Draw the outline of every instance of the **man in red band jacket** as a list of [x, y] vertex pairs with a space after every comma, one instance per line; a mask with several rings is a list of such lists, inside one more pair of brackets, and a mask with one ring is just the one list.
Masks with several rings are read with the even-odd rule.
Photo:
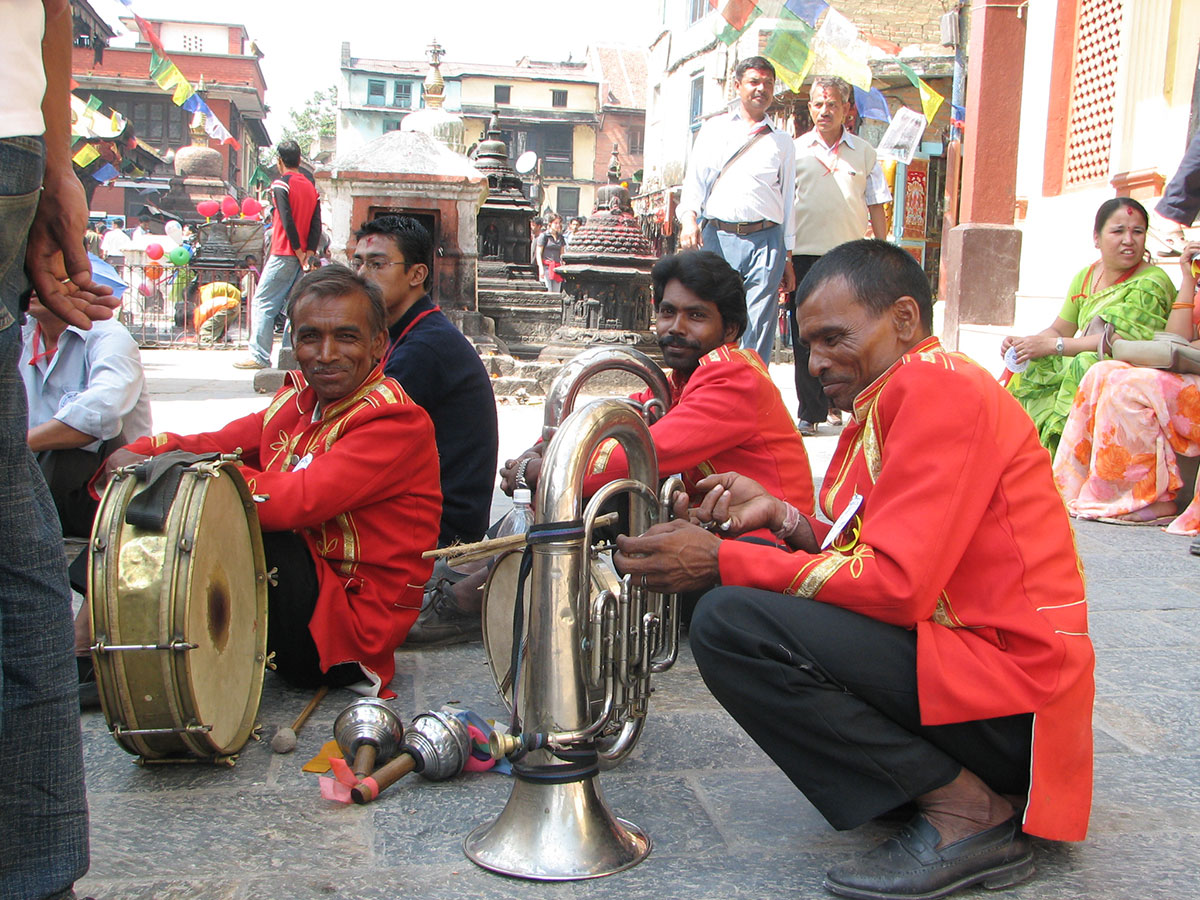
[[[652, 271], [658, 341], [669, 370], [673, 406], [650, 427], [661, 475], [681, 473], [690, 491], [701, 478], [718, 472], [737, 471], [748, 475], [807, 513], [814, 509], [811, 471], [803, 441], [760, 357], [736, 346], [748, 323], [740, 275], [720, 256], [708, 251], [690, 250], [660, 259]], [[603, 443], [589, 463], [584, 493], [590, 494], [604, 484], [628, 475], [628, 465], [623, 451], [615, 440]], [[534, 488], [541, 470], [541, 443], [501, 468], [502, 488], [511, 495], [518, 463], [527, 457], [524, 478]], [[649, 390], [632, 396], [641, 403], [652, 397]]]
[[[318, 269], [301, 278], [289, 304], [301, 374], [292, 373], [265, 411], [235, 420], [219, 431], [188, 436], [163, 434], [141, 439], [124, 449], [150, 457], [170, 450], [240, 452], [251, 491], [264, 499], [256, 506], [263, 531], [268, 571], [274, 570], [276, 582], [269, 587], [268, 648], [276, 653], [277, 672], [297, 686], [352, 684], [367, 679], [372, 693], [384, 693], [394, 673], [393, 654], [416, 618], [432, 564], [420, 555], [437, 544], [441, 505], [436, 448], [431, 420], [379, 366], [387, 341], [386, 313], [379, 289], [337, 265]], [[124, 452], [109, 465], [126, 465], [130, 455]]]
[[815, 264], [796, 293], [801, 338], [811, 347], [810, 369], [836, 407], [853, 412], [822, 486], [821, 509], [833, 526], [795, 509], [749, 479], [733, 473], [705, 478], [695, 520], [720, 522], [728, 534], [767, 526], [790, 550], [723, 540], [684, 520], [660, 525], [638, 538], [619, 538], [618, 566], [656, 589], [685, 590], [723, 583], [700, 599], [691, 628], [692, 650], [709, 689], [837, 829], [853, 828], [897, 807], [915, 803], [916, 817], [875, 851], [829, 870], [824, 885], [836, 894], [867, 898], [938, 897], [978, 882], [994, 888], [1022, 881], [1034, 871], [1028, 834], [1059, 840], [1083, 840], [1091, 803], [1093, 666], [1082, 577], [1066, 512], [1053, 486], [1049, 460], [1028, 418], [987, 372], [930, 337], [932, 308], [927, 278], [911, 256], [884, 241], [854, 241], [834, 249]]

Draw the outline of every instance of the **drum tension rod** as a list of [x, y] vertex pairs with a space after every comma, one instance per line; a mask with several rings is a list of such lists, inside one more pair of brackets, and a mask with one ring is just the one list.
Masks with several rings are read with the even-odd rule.
[[168, 644], [152, 644], [107, 645], [100, 640], [89, 648], [92, 652], [101, 654], [110, 652], [145, 651], [187, 651], [199, 648], [198, 644], [177, 639]]
[[112, 726], [111, 731], [114, 736], [135, 735], [165, 735], [183, 733], [207, 733], [212, 731], [212, 725], [191, 723], [183, 727], [150, 729], [129, 729], [119, 725]]

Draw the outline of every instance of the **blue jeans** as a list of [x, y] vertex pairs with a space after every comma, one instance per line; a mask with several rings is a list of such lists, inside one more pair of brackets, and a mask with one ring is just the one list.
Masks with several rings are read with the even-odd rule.
[[16, 325], [19, 294], [26, 285], [23, 265], [26, 237], [37, 205], [44, 153], [41, 138], [0, 138], [0, 753], [5, 779], [0, 802], [0, 900], [55, 897], [67, 894], [88, 867], [87, 821], [71, 607], [63, 545], [57, 517], [42, 475], [26, 445], [27, 405], [23, 382], [17, 370], [21, 347], [21, 331]]
[[706, 223], [702, 230], [702, 248], [719, 254], [743, 277], [749, 322], [740, 342], [741, 347], [755, 350], [766, 364], [770, 365], [775, 334], [778, 327], [778, 290], [783, 277], [786, 258], [782, 225], [777, 225], [743, 236], [717, 229], [712, 223]]
[[[252, 333], [249, 347], [251, 354], [259, 363], [270, 365], [275, 318], [284, 308], [293, 287], [302, 273], [299, 259], [294, 256], [271, 255], [265, 265], [253, 299], [252, 322]], [[290, 322], [284, 333], [282, 346], [286, 348], [291, 346]]]
[[1166, 186], [1162, 197], [1155, 210], [1159, 215], [1185, 226], [1191, 226], [1200, 210], [1200, 131], [1190, 141], [1178, 169]]

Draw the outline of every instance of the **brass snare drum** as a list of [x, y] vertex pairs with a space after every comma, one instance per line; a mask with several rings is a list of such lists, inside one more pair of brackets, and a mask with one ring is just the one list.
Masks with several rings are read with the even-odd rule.
[[266, 662], [267, 618], [266, 572], [259, 524], [251, 493], [237, 467], [225, 459], [185, 467], [162, 533], [126, 523], [126, 509], [142, 487], [130, 467], [118, 473], [105, 492], [96, 516], [90, 551], [89, 597], [92, 619], [93, 657], [102, 708], [112, 735], [123, 748], [147, 761], [177, 758], [233, 763], [236, 753], [254, 733]]

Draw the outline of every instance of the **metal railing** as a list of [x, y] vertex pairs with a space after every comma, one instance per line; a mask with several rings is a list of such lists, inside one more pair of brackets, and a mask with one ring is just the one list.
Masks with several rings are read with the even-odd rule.
[[[257, 284], [257, 273], [250, 269], [195, 265], [176, 266], [147, 263], [143, 265], [118, 264], [117, 269], [128, 286], [123, 295], [119, 318], [142, 348], [165, 347], [179, 348], [188, 347], [245, 348], [250, 335], [251, 311]], [[230, 285], [237, 294], [227, 288], [211, 288], [212, 285]]]

